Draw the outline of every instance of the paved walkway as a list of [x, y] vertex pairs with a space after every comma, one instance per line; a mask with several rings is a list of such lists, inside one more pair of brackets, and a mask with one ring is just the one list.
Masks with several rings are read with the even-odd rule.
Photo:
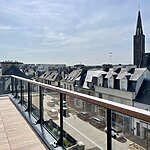
[[9, 98], [10, 97], [0, 97], [0, 150], [46, 150], [46, 149], [42, 143], [33, 131], [25, 120], [16, 108], [12, 103]]

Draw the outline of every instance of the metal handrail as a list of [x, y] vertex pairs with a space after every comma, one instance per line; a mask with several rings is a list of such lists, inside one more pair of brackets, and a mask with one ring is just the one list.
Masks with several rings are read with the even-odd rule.
[[86, 102], [87, 102], [103, 107], [107, 109], [110, 109], [124, 114], [127, 115], [140, 119], [147, 122], [150, 122], [150, 111], [145, 110], [137, 108], [123, 104], [121, 104], [107, 100], [103, 99], [88, 95], [80, 93], [73, 91], [72, 91], [58, 87], [57, 87], [43, 83], [35, 81], [28, 79], [27, 79], [13, 75], [11, 75], [11, 77], [33, 84], [49, 89], [54, 91], [57, 92], [68, 95], [69, 96], [83, 100]]

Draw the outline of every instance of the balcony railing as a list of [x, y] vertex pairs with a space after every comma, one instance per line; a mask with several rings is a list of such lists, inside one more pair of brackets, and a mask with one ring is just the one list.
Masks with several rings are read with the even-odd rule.
[[[68, 90], [42, 83], [27, 79], [12, 75], [13, 76], [2, 76], [0, 82], [1, 86], [0, 90], [1, 94], [12, 94], [13, 96], [9, 95], [14, 103], [18, 108], [26, 117], [32, 125], [33, 127], [41, 136], [49, 148], [51, 149], [58, 146], [67, 149], [73, 149], [73, 147], [77, 149], [104, 149], [113, 150], [128, 149], [136, 147], [143, 149], [150, 149], [150, 144], [149, 140], [150, 136], [150, 111], [140, 109], [122, 104], [117, 103], [103, 99]], [[40, 128], [36, 128], [38, 125], [47, 131], [50, 136], [54, 138], [54, 140], [44, 134], [44, 139], [43, 137], [43, 133]], [[140, 138], [140, 141], [138, 137], [142, 138], [142, 141]]]

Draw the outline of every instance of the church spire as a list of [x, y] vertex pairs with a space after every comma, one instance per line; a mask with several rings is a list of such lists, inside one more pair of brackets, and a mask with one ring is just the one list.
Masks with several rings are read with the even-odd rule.
[[138, 15], [137, 24], [136, 31], [136, 35], [143, 35], [143, 33], [142, 24], [140, 11], [138, 11]]
[[133, 57], [134, 65], [137, 65], [135, 66], [140, 67], [142, 61], [142, 57], [145, 52], [145, 35], [143, 33], [142, 24], [140, 11], [138, 11], [137, 25], [136, 30], [136, 35], [135, 33], [133, 40], [134, 38], [133, 51]]

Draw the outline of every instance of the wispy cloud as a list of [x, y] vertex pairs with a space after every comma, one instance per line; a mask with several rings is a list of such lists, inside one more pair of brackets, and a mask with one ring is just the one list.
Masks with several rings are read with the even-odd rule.
[[17, 27], [7, 26], [0, 26], [0, 30], [16, 30], [21, 29], [21, 27]]

